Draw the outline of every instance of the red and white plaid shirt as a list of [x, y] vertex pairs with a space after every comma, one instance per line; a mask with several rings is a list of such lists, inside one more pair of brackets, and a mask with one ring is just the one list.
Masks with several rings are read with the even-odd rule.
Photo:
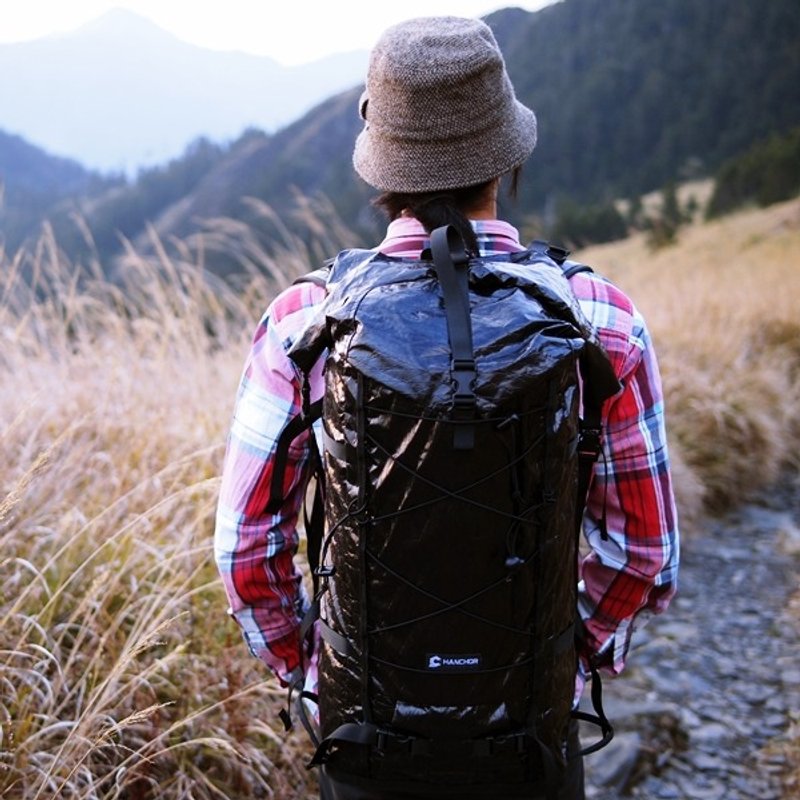
[[[585, 314], [594, 325], [623, 388], [604, 405], [604, 456], [596, 465], [583, 527], [591, 551], [582, 561], [578, 608], [587, 628], [582, 662], [595, 655], [607, 670], [617, 673], [623, 668], [635, 622], [665, 609], [676, 588], [679, 541], [666, 444], [661, 379], [645, 322], [624, 293], [596, 274], [578, 273], [570, 282]], [[284, 683], [302, 667], [308, 688], [315, 689], [316, 660], [301, 653], [298, 624], [309, 602], [294, 560], [299, 541], [297, 523], [309, 474], [308, 433], [297, 439], [290, 449], [283, 506], [276, 514], [266, 514], [277, 439], [286, 423], [301, 410], [300, 375], [285, 353], [314, 315], [326, 292], [310, 282], [290, 286], [273, 301], [256, 330], [239, 388], [224, 466], [215, 533], [215, 556], [234, 615], [253, 654], [263, 660]], [[391, 223], [378, 251], [393, 256], [415, 258], [430, 242], [418, 221], [403, 217]], [[473, 221], [482, 256], [522, 250], [517, 231], [504, 221]], [[322, 396], [322, 362], [312, 372], [311, 399]], [[601, 537], [597, 523], [605, 506], [608, 538]]]

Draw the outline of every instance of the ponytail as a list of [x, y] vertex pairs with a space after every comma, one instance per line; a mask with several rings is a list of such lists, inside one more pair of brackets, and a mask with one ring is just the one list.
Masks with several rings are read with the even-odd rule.
[[[453, 225], [463, 238], [467, 252], [477, 256], [479, 252], [478, 241], [467, 215], [483, 201], [485, 193], [490, 190], [493, 180], [476, 185], [454, 189], [420, 193], [408, 193], [384, 192], [373, 200], [373, 204], [385, 211], [391, 220], [397, 219], [405, 212], [418, 220], [429, 234], [438, 227], [445, 225]], [[521, 168], [517, 167], [511, 173], [508, 192], [512, 199], [516, 197]]]
[[467, 252], [478, 256], [479, 248], [476, 235], [465, 212], [476, 206], [493, 181], [485, 183], [465, 188], [423, 193], [402, 193], [386, 192], [378, 196], [373, 203], [387, 213], [390, 219], [396, 219], [406, 212], [418, 220], [429, 234], [438, 227], [445, 225], [453, 225], [462, 236]]

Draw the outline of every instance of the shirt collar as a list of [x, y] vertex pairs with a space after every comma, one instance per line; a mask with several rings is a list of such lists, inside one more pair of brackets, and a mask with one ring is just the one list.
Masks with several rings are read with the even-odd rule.
[[[389, 224], [384, 241], [374, 249], [383, 254], [402, 258], [417, 258], [424, 249], [429, 246], [429, 236], [420, 222], [413, 217], [400, 217]], [[520, 244], [518, 230], [504, 220], [470, 220], [471, 224], [477, 236], [481, 256], [488, 256], [511, 252], [518, 252], [525, 248]]]

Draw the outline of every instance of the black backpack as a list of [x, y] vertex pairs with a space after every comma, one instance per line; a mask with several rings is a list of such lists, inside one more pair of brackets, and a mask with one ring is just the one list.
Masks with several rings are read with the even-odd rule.
[[[325, 270], [305, 278], [326, 283], [327, 295], [318, 314], [288, 354], [305, 376], [325, 352], [325, 396], [312, 403], [306, 380], [303, 413], [284, 429], [274, 470], [271, 511], [280, 507], [285, 454], [292, 439], [322, 416], [322, 453], [315, 453], [319, 491], [307, 522], [308, 554], [314, 578], [314, 604], [303, 625], [304, 635], [318, 617], [323, 646], [320, 656], [319, 731], [308, 719], [301, 699], [318, 701], [302, 691], [299, 708], [318, 749], [310, 763], [396, 791], [466, 796], [552, 796], [564, 768], [576, 669], [578, 533], [592, 466], [600, 450], [600, 405], [620, 388], [611, 367], [564, 276], [584, 268], [564, 261], [565, 253], [538, 243], [523, 253], [468, 259], [460, 236], [450, 226], [433, 231], [430, 250], [418, 260], [394, 258], [371, 251], [346, 250]], [[593, 694], [604, 739], [583, 752], [605, 745], [613, 734], [599, 704], [600, 678], [593, 678]]]

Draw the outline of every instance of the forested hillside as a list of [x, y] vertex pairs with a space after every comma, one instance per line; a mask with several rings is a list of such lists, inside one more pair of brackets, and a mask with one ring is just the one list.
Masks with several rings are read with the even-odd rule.
[[534, 204], [556, 191], [592, 199], [646, 192], [674, 179], [714, 170], [721, 162], [775, 131], [784, 131], [800, 122], [800, 5], [794, 0], [771, 0], [763, 4], [745, 0], [665, 0], [655, 3], [644, 0], [568, 0], [503, 27], [504, 11], [494, 16], [517, 94], [536, 109], [540, 122], [540, 145], [530, 164], [529, 189], [523, 193], [524, 204]]
[[[713, 174], [721, 164], [774, 133], [786, 133], [800, 122], [800, 2], [789, 0], [754, 3], [750, 0], [565, 0], [533, 14], [515, 8], [496, 12], [487, 19], [495, 31], [520, 99], [538, 112], [541, 141], [526, 169], [518, 203], [503, 212], [522, 227], [534, 215], [550, 214], [561, 199], [585, 204], [644, 193], [677, 179]], [[380, 233], [381, 220], [369, 206], [370, 190], [354, 176], [349, 159], [360, 123], [355, 105], [361, 87], [355, 89], [330, 99], [290, 126], [270, 137], [253, 131], [226, 148], [196, 148], [180, 159], [100, 198], [75, 200], [55, 220], [59, 239], [73, 256], [80, 256], [81, 237], [70, 235], [69, 213], [84, 214], [104, 257], [120, 247], [118, 232], [144, 246], [145, 223], [151, 221], [162, 238], [183, 237], [202, 228], [204, 218], [231, 217], [255, 225], [267, 239], [271, 235], [241, 198], [254, 196], [268, 205], [292, 229], [295, 187], [306, 194], [321, 192], [334, 200], [339, 215], [364, 245]], [[28, 232], [36, 229], [35, 215], [28, 215]], [[17, 246], [19, 239], [6, 234], [8, 245]], [[232, 266], [219, 263], [220, 272]]]

